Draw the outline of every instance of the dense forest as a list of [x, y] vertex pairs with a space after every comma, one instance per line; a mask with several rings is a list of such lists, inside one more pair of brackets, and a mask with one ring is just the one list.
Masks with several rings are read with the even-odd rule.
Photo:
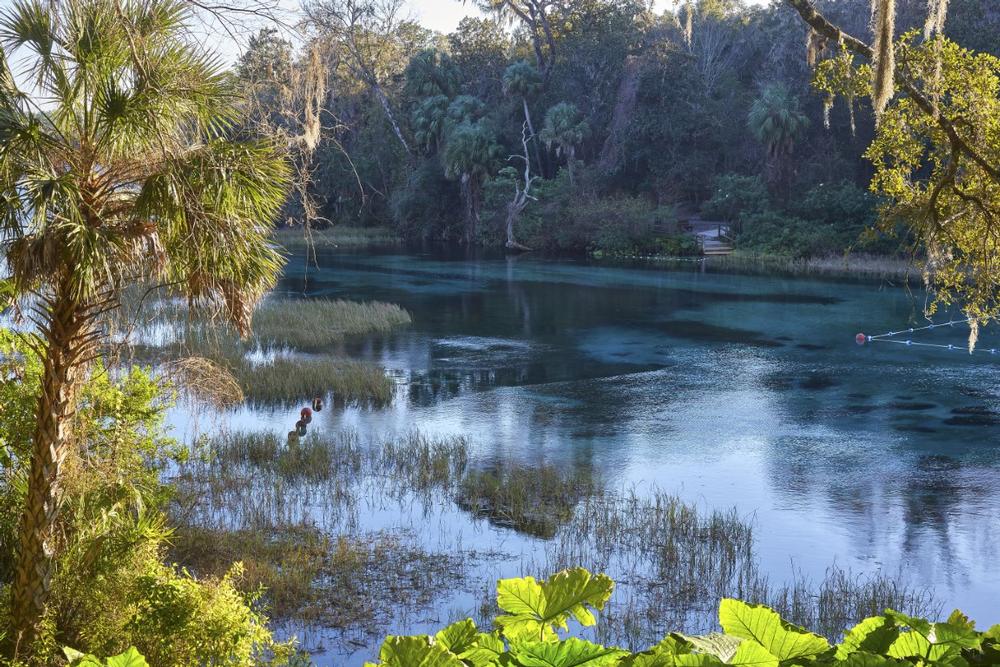
[[[806, 256], [855, 251], [889, 253], [899, 251], [901, 241], [863, 233], [875, 220], [878, 201], [868, 190], [873, 168], [863, 154], [873, 139], [874, 116], [865, 91], [835, 100], [813, 86], [815, 61], [804, 22], [786, 2], [758, 6], [736, 0], [701, 0], [658, 15], [642, 0], [570, 0], [558, 3], [482, 3], [487, 18], [465, 18], [451, 35], [436, 34], [405, 18], [401, 0], [313, 0], [303, 8], [307, 41], [295, 46], [272, 27], [253, 38], [238, 64], [239, 75], [256, 93], [259, 120], [268, 130], [281, 129], [298, 141], [299, 193], [286, 215], [288, 222], [309, 219], [315, 224], [392, 225], [409, 238], [553, 251], [679, 254], [698, 251], [678, 224], [693, 217], [734, 223], [739, 246], [755, 253]], [[949, 39], [974, 51], [991, 52], [1000, 44], [1000, 8], [986, 0], [955, 0], [950, 11]], [[869, 36], [869, 0], [836, 0], [822, 4], [829, 19], [854, 35]], [[926, 0], [903, 0], [898, 7], [897, 32], [922, 26], [928, 14]]]

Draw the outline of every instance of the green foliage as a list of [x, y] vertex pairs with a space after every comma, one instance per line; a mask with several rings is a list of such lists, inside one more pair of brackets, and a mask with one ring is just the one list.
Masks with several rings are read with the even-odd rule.
[[[156, 665], [166, 667], [196, 664], [250, 664], [273, 645], [264, 618], [233, 584], [240, 571], [219, 579], [199, 580], [162, 563], [168, 531], [163, 510], [173, 491], [160, 479], [166, 468], [185, 462], [188, 451], [165, 433], [165, 413], [172, 403], [172, 389], [145, 369], [133, 368], [124, 373], [112, 373], [97, 365], [83, 385], [75, 419], [76, 444], [66, 459], [61, 513], [57, 527], [60, 540], [46, 626], [52, 634], [39, 639], [38, 660], [55, 661], [56, 639], [95, 654], [113, 654], [134, 645]], [[19, 507], [23, 504], [31, 437], [42, 368], [30, 336], [0, 329], [0, 490], [0, 588], [10, 583]], [[9, 597], [5, 594], [0, 605], [0, 625], [7, 626]], [[108, 665], [131, 664], [121, 657], [108, 660]]]
[[759, 177], [736, 174], [726, 174], [716, 178], [711, 196], [702, 206], [701, 213], [705, 219], [732, 222], [740, 222], [745, 218], [771, 209], [772, 205], [765, 185]]
[[[929, 310], [958, 303], [973, 320], [986, 321], [1000, 314], [1000, 282], [995, 267], [1000, 250], [996, 235], [996, 217], [1000, 211], [1000, 174], [995, 167], [1000, 151], [1000, 59], [986, 53], [974, 53], [941, 36], [925, 41], [910, 33], [901, 39], [896, 51], [924, 104], [913, 95], [897, 98], [883, 114], [875, 139], [866, 154], [876, 167], [871, 189], [886, 197], [881, 213], [884, 229], [891, 231], [902, 221], [928, 252], [924, 270], [936, 296]], [[933, 113], [927, 113], [927, 105], [933, 105]]]
[[128, 650], [116, 656], [111, 657], [103, 661], [95, 656], [91, 655], [85, 655], [73, 649], [64, 649], [64, 652], [70, 665], [74, 667], [149, 667], [148, 663], [142, 655], [137, 651], [135, 647], [130, 647]]
[[776, 612], [762, 605], [752, 605], [733, 599], [721, 600], [718, 620], [723, 632], [696, 636], [674, 633], [647, 650], [635, 654], [613, 647], [606, 647], [581, 638], [559, 634], [557, 630], [568, 630], [567, 620], [572, 616], [585, 628], [597, 623], [591, 608], [601, 610], [611, 595], [613, 583], [603, 575], [594, 576], [580, 568], [558, 573], [543, 583], [531, 578], [501, 580], [498, 585], [498, 606], [506, 613], [496, 619], [496, 632], [480, 632], [471, 620], [458, 621], [433, 636], [389, 636], [381, 648], [378, 664], [367, 663], [368, 667], [614, 667], [721, 667], [728, 665], [751, 667], [963, 667], [1000, 664], [1000, 625], [979, 633], [967, 618], [956, 610], [945, 623], [912, 618], [888, 609], [882, 616], [869, 618], [845, 632], [843, 643], [833, 646], [825, 639], [784, 621]]
[[751, 106], [747, 118], [747, 126], [753, 134], [766, 148], [770, 157], [777, 158], [791, 153], [796, 142], [810, 122], [800, 109], [798, 98], [791, 95], [785, 85], [779, 83], [766, 86]]
[[[122, 285], [145, 279], [172, 285], [198, 303], [220, 309], [244, 331], [254, 304], [274, 285], [283, 260], [267, 239], [271, 223], [286, 198], [290, 172], [282, 150], [274, 140], [244, 140], [231, 132], [243, 113], [239, 81], [222, 68], [220, 60], [188, 38], [188, 27], [196, 20], [189, 5], [178, 0], [119, 3], [101, 0], [52, 3], [18, 2], [0, 14], [0, 31], [6, 36], [0, 61], [0, 218], [4, 267], [22, 295], [57, 288], [82, 304], [104, 300]], [[9, 65], [13, 62], [32, 87], [21, 91]]]
[[537, 94], [542, 85], [542, 78], [536, 67], [526, 61], [520, 61], [510, 65], [505, 72], [503, 78], [503, 87], [505, 94], [509, 95], [518, 99], [528, 99]]

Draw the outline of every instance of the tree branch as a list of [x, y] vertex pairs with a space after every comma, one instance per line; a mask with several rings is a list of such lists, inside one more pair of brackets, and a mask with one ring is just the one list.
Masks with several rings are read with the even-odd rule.
[[[985, 171], [993, 181], [1000, 184], [1000, 169], [992, 165], [959, 134], [953, 122], [936, 112], [934, 104], [922, 94], [913, 82], [904, 76], [905, 68], [897, 68], [896, 75], [902, 89], [918, 106], [924, 113], [933, 118], [948, 137], [949, 141]], [[852, 52], [871, 60], [874, 54], [873, 49], [864, 42], [843, 31], [820, 13], [811, 0], [785, 0], [789, 5], [796, 10], [804, 21], [818, 33], [834, 41], [839, 40]]]

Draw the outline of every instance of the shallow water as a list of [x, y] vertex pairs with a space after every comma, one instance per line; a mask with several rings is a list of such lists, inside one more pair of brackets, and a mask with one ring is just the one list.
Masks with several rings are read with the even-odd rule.
[[[930, 585], [947, 608], [960, 607], [985, 627], [1000, 620], [1000, 357], [879, 344], [856, 346], [853, 335], [920, 326], [923, 294], [881, 283], [704, 272], [696, 262], [673, 267], [622, 268], [532, 257], [466, 260], [427, 253], [338, 253], [319, 250], [318, 267], [293, 258], [280, 289], [288, 295], [396, 302], [413, 313], [413, 326], [390, 337], [351, 343], [342, 351], [383, 364], [399, 382], [398, 397], [389, 409], [328, 409], [316, 416], [313, 429], [385, 433], [468, 434], [481, 454], [591, 468], [610, 485], [662, 488], [704, 507], [736, 510], [754, 521], [756, 548], [763, 569], [780, 581], [796, 570], [819, 580], [831, 563], [860, 574], [881, 571], [918, 585]], [[443, 510], [430, 521], [444, 522], [469, 545], [521, 554], [532, 541]], [[239, 411], [231, 422], [286, 431], [298, 408]], [[916, 340], [964, 346], [967, 328], [958, 326], [912, 336]], [[367, 512], [368, 527], [394, 527], [402, 524], [390, 510]], [[982, 348], [1000, 347], [1000, 335], [989, 329], [979, 339]], [[420, 619], [433, 626], [463, 604], [461, 597], [437, 616]], [[513, 575], [520, 555], [510, 567], [496, 566], [496, 574]], [[426, 518], [402, 522], [419, 531]]]

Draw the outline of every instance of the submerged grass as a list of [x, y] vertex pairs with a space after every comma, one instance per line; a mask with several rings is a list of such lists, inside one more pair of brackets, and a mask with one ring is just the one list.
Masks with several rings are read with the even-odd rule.
[[[732, 511], [702, 508], [655, 489], [608, 490], [587, 470], [488, 458], [479, 460], [465, 438], [432, 438], [416, 433], [366, 442], [350, 431], [331, 435], [315, 434], [288, 443], [279, 435], [239, 432], [207, 440], [204, 456], [195, 456], [180, 467], [178, 488], [200, 505], [196, 511], [179, 512], [176, 558], [190, 567], [211, 573], [229, 560], [251, 560], [252, 585], [265, 585], [274, 617], [333, 630], [350, 652], [383, 635], [404, 614], [441, 613], [457, 591], [483, 591], [482, 599], [459, 611], [488, 620], [495, 616], [495, 564], [503, 562], [503, 576], [547, 575], [573, 565], [609, 574], [619, 585], [597, 628], [597, 640], [638, 650], [656, 642], [673, 628], [702, 633], [715, 628], [718, 599], [731, 596], [771, 605], [790, 620], [835, 639], [851, 623], [889, 606], [913, 614], [934, 615], [934, 600], [929, 593], [886, 576], [855, 577], [833, 567], [817, 585], [792, 571], [790, 581], [776, 586], [760, 568], [751, 520]], [[514, 555], [476, 552], [465, 545], [455, 514], [464, 510], [480, 520], [521, 533]], [[365, 533], [364, 516], [372, 511], [396, 518], [388, 529]]]
[[268, 613], [278, 619], [296, 621], [308, 627], [320, 627], [376, 636], [402, 605], [429, 605], [437, 591], [462, 578], [466, 565], [462, 555], [427, 551], [406, 534], [383, 532], [370, 534], [330, 536], [308, 524], [275, 524], [231, 531], [224, 528], [184, 527], [175, 532], [170, 557], [199, 576], [221, 576], [238, 560], [245, 566], [241, 587], [248, 592], [262, 591]]
[[348, 337], [371, 334], [384, 334], [411, 323], [411, 315], [398, 305], [379, 302], [356, 302], [343, 300], [293, 299], [267, 300], [255, 313], [253, 321], [254, 336], [262, 348], [287, 347], [302, 350], [313, 350], [339, 342]]

